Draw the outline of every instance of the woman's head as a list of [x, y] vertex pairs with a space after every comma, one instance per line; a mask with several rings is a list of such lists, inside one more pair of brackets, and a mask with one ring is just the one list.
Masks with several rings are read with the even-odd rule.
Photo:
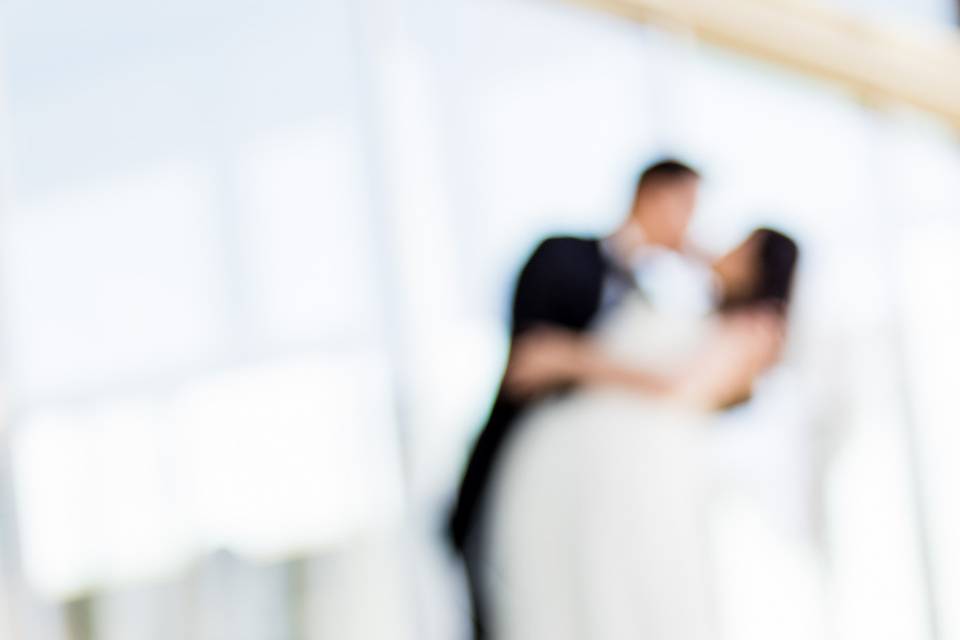
[[777, 231], [766, 228], [756, 229], [744, 242], [717, 260], [713, 266], [723, 288], [721, 308], [726, 309], [757, 305], [767, 305], [784, 309], [789, 301], [794, 273], [799, 253], [797, 245], [791, 238]]

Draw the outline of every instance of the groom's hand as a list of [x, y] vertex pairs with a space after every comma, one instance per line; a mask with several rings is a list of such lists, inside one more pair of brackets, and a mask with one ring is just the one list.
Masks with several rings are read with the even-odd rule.
[[561, 329], [544, 327], [532, 330], [517, 339], [513, 345], [504, 380], [505, 390], [512, 396], [519, 398], [530, 398], [577, 380], [585, 366], [589, 348], [584, 338], [573, 332]]

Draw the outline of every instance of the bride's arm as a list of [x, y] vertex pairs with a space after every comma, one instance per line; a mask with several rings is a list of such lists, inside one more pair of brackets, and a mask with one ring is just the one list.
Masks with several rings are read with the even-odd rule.
[[673, 378], [669, 395], [687, 404], [707, 409], [715, 409], [728, 406], [750, 395], [755, 379], [779, 359], [782, 348], [784, 329], [784, 319], [776, 313], [765, 311], [756, 311], [735, 315], [721, 320], [713, 337], [688, 365], [683, 373]]

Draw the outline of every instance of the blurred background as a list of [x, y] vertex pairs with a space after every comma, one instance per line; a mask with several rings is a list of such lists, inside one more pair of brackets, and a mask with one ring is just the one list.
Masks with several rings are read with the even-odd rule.
[[458, 566], [439, 534], [468, 450], [485, 416], [505, 357], [507, 304], [515, 269], [546, 233], [605, 233], [629, 207], [633, 178], [644, 163], [668, 152], [702, 169], [707, 187], [693, 235], [703, 246], [722, 251], [758, 224], [776, 224], [805, 247], [791, 345], [790, 392], [775, 395], [780, 423], [738, 428], [716, 445], [737, 478], [716, 512], [722, 618], [730, 638], [960, 639], [960, 504], [951, 491], [960, 484], [960, 407], [953, 387], [960, 355], [960, 143], [960, 44], [954, 0], [738, 0], [729, 2], [626, 0], [169, 0], [165, 2], [6, 0], [0, 6], [0, 211], [0, 636], [25, 640], [452, 639], [466, 636], [466, 612]]

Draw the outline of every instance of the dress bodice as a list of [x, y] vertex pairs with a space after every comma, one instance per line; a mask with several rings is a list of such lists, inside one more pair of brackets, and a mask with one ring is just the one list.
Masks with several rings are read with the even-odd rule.
[[706, 339], [712, 325], [711, 317], [688, 311], [683, 312], [655, 309], [638, 294], [630, 294], [618, 306], [596, 322], [593, 329], [593, 334], [610, 357], [626, 365], [667, 374], [676, 372], [689, 362], [698, 348]]

